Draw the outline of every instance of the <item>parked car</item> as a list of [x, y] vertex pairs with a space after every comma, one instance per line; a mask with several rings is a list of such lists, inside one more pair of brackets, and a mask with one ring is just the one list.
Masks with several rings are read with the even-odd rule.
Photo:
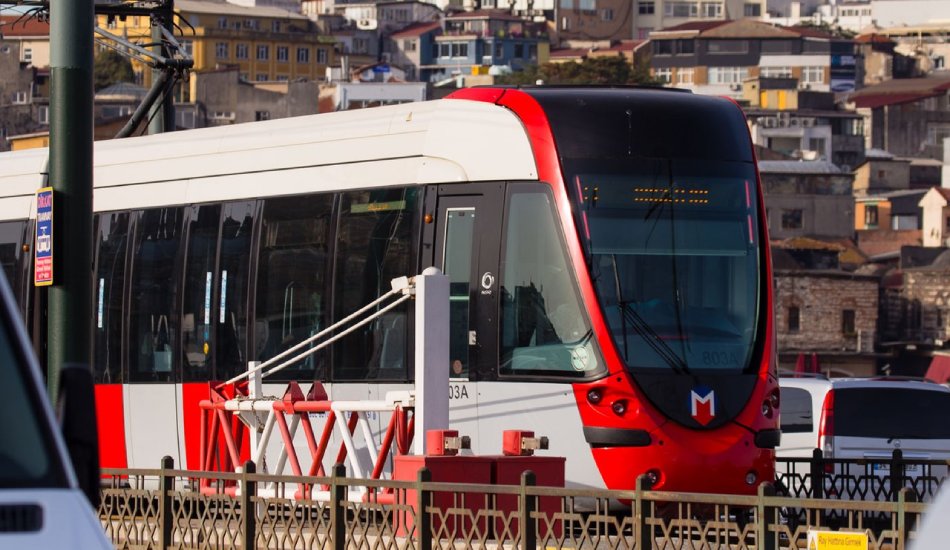
[[64, 413], [63, 433], [54, 417], [37, 364], [5, 278], [0, 273], [0, 420], [0, 484], [0, 548], [23, 548], [35, 550], [68, 548], [109, 549], [114, 547], [106, 537], [91, 500], [98, 500], [99, 473], [94, 428], [95, 423], [91, 373], [86, 368], [71, 366], [62, 372], [60, 408]]
[[[828, 465], [824, 471], [830, 476], [841, 476], [845, 481], [827, 484], [834, 491], [851, 493], [846, 497], [878, 500], [890, 495], [888, 476], [894, 451], [899, 449], [908, 463], [905, 467], [906, 486], [912, 486], [922, 498], [931, 497], [941, 479], [947, 475], [947, 467], [924, 464], [922, 460], [950, 460], [950, 388], [930, 382], [895, 378], [867, 378], [829, 379], [818, 376], [787, 376], [780, 379], [782, 439], [777, 449], [779, 476], [790, 473], [781, 458], [811, 457], [814, 449], [821, 449], [824, 458], [854, 460], [850, 465]], [[914, 482], [920, 476], [934, 479]]]

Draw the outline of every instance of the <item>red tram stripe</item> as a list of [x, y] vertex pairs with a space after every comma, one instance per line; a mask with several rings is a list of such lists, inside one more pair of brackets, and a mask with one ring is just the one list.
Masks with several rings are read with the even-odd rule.
[[101, 467], [123, 469], [128, 467], [128, 460], [126, 442], [123, 389], [122, 384], [96, 384], [95, 393], [97, 426], [99, 437], [99, 454]]

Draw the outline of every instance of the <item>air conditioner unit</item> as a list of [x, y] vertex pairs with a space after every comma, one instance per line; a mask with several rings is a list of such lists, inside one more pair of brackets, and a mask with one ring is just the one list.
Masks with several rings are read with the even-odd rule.
[[730, 90], [735, 91], [741, 91], [742, 87], [741, 84], [731, 84], [730, 86]]
[[767, 117], [758, 120], [762, 127], [767, 128], [773, 128], [777, 126], [777, 120], [771, 117]]
[[815, 125], [815, 119], [813, 118], [804, 118], [800, 119], [800, 125], [803, 127], [814, 127]]
[[811, 84], [807, 83], [799, 83], [798, 88], [801, 90], [810, 90], [811, 88]]

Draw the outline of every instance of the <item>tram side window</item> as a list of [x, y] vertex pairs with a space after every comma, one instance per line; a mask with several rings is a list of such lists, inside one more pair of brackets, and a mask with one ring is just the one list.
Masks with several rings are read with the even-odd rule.
[[[333, 205], [333, 194], [266, 199], [263, 209], [255, 310], [255, 355], [258, 361], [265, 361], [288, 349], [327, 327], [327, 281], [330, 227]], [[325, 375], [325, 352], [321, 351], [273, 375], [269, 380], [306, 380], [323, 379]]]
[[25, 260], [30, 247], [25, 252], [23, 246], [26, 239], [25, 233], [27, 222], [23, 220], [19, 221], [0, 222], [0, 263], [9, 285], [22, 309], [24, 297], [23, 278], [21, 264]]
[[[414, 225], [419, 216], [417, 210], [417, 189], [399, 188], [345, 193], [342, 197], [336, 255], [335, 319], [342, 319], [390, 290], [392, 278], [413, 275], [416, 259], [414, 241], [417, 229]], [[366, 379], [403, 381], [409, 378], [407, 345], [408, 305], [402, 304], [364, 327], [345, 337], [334, 348], [333, 380], [361, 380]]]
[[175, 381], [173, 354], [176, 344], [177, 325], [176, 310], [174, 299], [177, 294], [178, 271], [176, 267], [180, 248], [183, 212], [181, 208], [160, 208], [133, 213], [136, 225], [131, 281], [129, 312], [130, 316], [129, 361], [129, 382]]
[[505, 249], [503, 254], [501, 298], [502, 302], [500, 375], [583, 376], [598, 368], [597, 352], [594, 346], [590, 325], [582, 309], [555, 221], [552, 199], [548, 191], [516, 192], [510, 195], [506, 223]]
[[96, 276], [93, 284], [94, 316], [94, 371], [96, 383], [119, 383], [123, 381], [121, 365], [123, 294], [126, 266], [126, 252], [128, 237], [129, 214], [125, 212], [101, 213], [96, 216], [96, 235], [97, 243]]

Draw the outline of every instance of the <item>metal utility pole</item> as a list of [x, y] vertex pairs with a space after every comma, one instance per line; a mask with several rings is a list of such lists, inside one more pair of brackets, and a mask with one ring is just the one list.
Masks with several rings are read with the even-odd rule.
[[60, 371], [66, 363], [90, 366], [92, 309], [91, 292], [92, 252], [93, 124], [93, 35], [95, 27], [95, 0], [63, 0], [50, 3], [51, 43], [50, 156], [49, 181], [54, 190], [53, 283], [48, 292], [48, 389], [52, 398], [56, 399], [59, 392]]
[[[157, 66], [152, 70], [152, 84], [154, 89], [157, 82], [161, 82], [162, 92], [161, 100], [153, 103], [149, 115], [148, 134], [154, 134], [161, 133], [175, 130], [175, 114], [173, 100], [174, 80], [163, 78], [164, 68]], [[154, 53], [163, 58], [171, 58], [171, 52], [167, 51], [164, 38], [165, 31], [172, 29], [174, 15], [172, 2], [168, 1], [153, 12], [151, 20], [151, 35]]]

